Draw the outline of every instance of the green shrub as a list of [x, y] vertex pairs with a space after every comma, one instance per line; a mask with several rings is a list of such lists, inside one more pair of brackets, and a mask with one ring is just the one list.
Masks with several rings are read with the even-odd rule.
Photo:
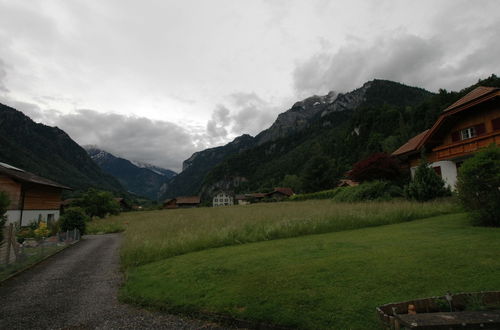
[[6, 192], [0, 191], [0, 242], [3, 241], [3, 228], [5, 224], [7, 219], [6, 216], [6, 212], [10, 202], [9, 198]]
[[83, 208], [85, 211], [91, 218], [95, 216], [103, 218], [109, 214], [114, 215], [119, 214], [120, 210], [120, 206], [111, 193], [106, 191], [101, 191], [91, 188], [87, 192], [83, 194], [82, 199], [77, 202], [77, 205]]
[[304, 194], [298, 194], [294, 195], [289, 198], [290, 201], [300, 201], [314, 199], [330, 199], [334, 197], [340, 190], [340, 188], [334, 188], [336, 189], [325, 190], [317, 192]]
[[451, 196], [451, 191], [445, 184], [444, 180], [436, 174], [436, 172], [430, 167], [428, 162], [423, 158], [421, 162], [417, 168], [413, 179], [405, 188], [404, 193], [407, 199], [413, 199], [422, 202], [440, 197]]
[[465, 161], [459, 170], [458, 180], [457, 184], [458, 196], [461, 203], [469, 212], [475, 224], [489, 226], [500, 226], [500, 147], [493, 145], [479, 152], [473, 157]]
[[357, 186], [350, 187], [346, 187], [338, 188], [338, 191], [333, 198], [334, 201], [341, 202], [355, 202], [373, 200], [388, 200], [392, 198], [399, 197], [403, 197], [403, 192], [401, 188], [392, 184], [391, 182], [386, 181], [382, 181], [374, 180], [376, 181], [366, 182], [361, 184]]
[[78, 207], [72, 207], [65, 210], [65, 214], [60, 217], [60, 227], [61, 231], [73, 230], [75, 227], [79, 230], [82, 235], [85, 233], [86, 223], [89, 219], [85, 212], [82, 208]]

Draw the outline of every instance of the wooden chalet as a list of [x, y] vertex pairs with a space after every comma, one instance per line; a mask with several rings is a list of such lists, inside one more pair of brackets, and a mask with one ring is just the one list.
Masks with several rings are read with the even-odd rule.
[[274, 191], [271, 192], [266, 194], [266, 197], [269, 198], [273, 198], [279, 200], [281, 200], [290, 197], [295, 194], [291, 188], [281, 187], [277, 187], [279, 188], [274, 188]]
[[165, 209], [186, 208], [192, 208], [200, 206], [201, 200], [199, 196], [184, 196], [182, 197], [178, 197], [171, 199], [167, 199], [163, 204], [163, 208]]
[[421, 151], [425, 149], [425, 154], [430, 164], [449, 186], [454, 189], [457, 177], [457, 171], [464, 160], [470, 157], [477, 151], [493, 143], [500, 145], [500, 88], [488, 87], [478, 87], [444, 110], [431, 128], [419, 134], [411, 139], [392, 154], [399, 158], [404, 166], [410, 168], [413, 175], [421, 157]]
[[44, 221], [48, 222], [57, 221], [60, 215], [61, 195], [63, 190], [72, 190], [70, 188], [15, 167], [4, 163], [0, 163], [0, 191], [6, 192], [9, 197], [10, 201], [7, 212], [7, 223], [19, 224], [21, 226], [26, 226], [33, 222]]

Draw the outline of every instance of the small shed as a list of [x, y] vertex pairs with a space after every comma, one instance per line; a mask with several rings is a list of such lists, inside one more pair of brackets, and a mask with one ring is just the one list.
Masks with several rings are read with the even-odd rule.
[[236, 203], [239, 205], [246, 205], [250, 204], [250, 197], [247, 195], [236, 195], [235, 198]]
[[163, 204], [163, 208], [166, 209], [173, 209], [177, 208], [176, 199], [174, 198], [172, 199], [167, 199]]
[[183, 197], [178, 197], [171, 199], [167, 199], [163, 204], [163, 208], [165, 209], [186, 208], [192, 208], [200, 206], [201, 200], [199, 196], [181, 196]]
[[267, 198], [273, 198], [278, 200], [282, 200], [291, 196], [295, 194], [291, 188], [283, 187], [277, 187], [279, 188], [275, 188], [274, 191], [271, 192], [267, 194], [266, 195]]
[[177, 197], [176, 199], [176, 203], [179, 208], [192, 208], [200, 206], [201, 200], [200, 196], [184, 196], [182, 197]]

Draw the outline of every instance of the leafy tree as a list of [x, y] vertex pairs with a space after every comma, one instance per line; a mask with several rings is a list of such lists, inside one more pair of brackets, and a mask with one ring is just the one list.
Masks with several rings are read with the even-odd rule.
[[375, 153], [369, 157], [358, 162], [353, 165], [353, 169], [349, 173], [349, 177], [356, 181], [360, 182], [376, 180], [393, 180], [398, 179], [401, 175], [400, 167], [397, 161], [389, 155], [385, 153]]
[[491, 146], [479, 152], [474, 156], [463, 163], [459, 171], [457, 186], [459, 199], [464, 207], [469, 211], [473, 220], [476, 224], [490, 226], [500, 226], [500, 147], [491, 144]]
[[7, 219], [6, 216], [6, 212], [10, 202], [9, 198], [6, 192], [0, 191], [0, 242], [3, 241], [3, 229]]
[[421, 202], [427, 201], [432, 199], [451, 195], [451, 191], [445, 184], [444, 180], [436, 174], [436, 173], [429, 165], [429, 164], [425, 158], [421, 160], [420, 164], [417, 168], [413, 179], [405, 188], [405, 196], [409, 199], [414, 199]]
[[120, 210], [119, 203], [114, 199], [113, 195], [109, 192], [96, 190], [96, 189], [91, 188], [85, 193], [84, 193], [81, 200], [76, 204], [84, 209], [88, 216], [92, 217], [97, 216], [102, 218], [109, 214], [119, 214]]
[[302, 180], [296, 175], [285, 175], [285, 176], [282, 182], [282, 186], [291, 188], [294, 192], [298, 192], [301, 191], [302, 187]]
[[305, 191], [310, 192], [328, 189], [332, 187], [335, 181], [335, 176], [333, 172], [333, 162], [328, 158], [324, 156], [320, 155], [316, 155], [307, 163], [304, 169], [303, 176], [303, 187]]
[[86, 222], [90, 219], [85, 212], [83, 208], [79, 207], [71, 207], [66, 209], [64, 213], [60, 218], [60, 227], [61, 231], [73, 230], [76, 227], [79, 231], [82, 236], [85, 232], [86, 226]]

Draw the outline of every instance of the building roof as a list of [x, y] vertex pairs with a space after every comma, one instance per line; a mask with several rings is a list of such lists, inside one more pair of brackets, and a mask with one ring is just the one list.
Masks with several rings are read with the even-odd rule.
[[349, 179], [341, 179], [339, 184], [336, 186], [340, 187], [344, 187], [348, 186], [350, 187], [359, 185], [359, 182]]
[[287, 196], [291, 196], [295, 194], [294, 193], [292, 189], [287, 187], [278, 187], [273, 189], [275, 190], [267, 195], [269, 195], [277, 192], [283, 194]]
[[420, 150], [423, 145], [430, 139], [441, 126], [443, 122], [449, 117], [464, 110], [469, 109], [478, 104], [496, 97], [500, 96], [500, 88], [494, 87], [488, 87], [480, 86], [470, 92], [445, 109], [431, 128], [423, 132], [412, 138], [391, 154], [397, 156]]
[[239, 194], [241, 195], [236, 195], [235, 198], [237, 200], [245, 200], [249, 197], [246, 195], [245, 195]]
[[12, 178], [17, 181], [31, 183], [58, 188], [69, 190], [73, 190], [68, 187], [55, 182], [45, 178], [38, 176], [34, 174], [7, 164], [0, 162], [0, 174], [6, 175]]
[[179, 204], [199, 204], [201, 200], [199, 196], [185, 196], [181, 197], [177, 197], [176, 199], [176, 203]]
[[444, 112], [446, 112], [457, 108], [461, 106], [469, 103], [473, 101], [481, 98], [495, 91], [496, 91], [500, 90], [500, 88], [492, 87], [479, 86], [467, 94], [445, 109]]
[[419, 144], [423, 139], [428, 132], [430, 130], [428, 129], [415, 136], [408, 141], [395, 151], [391, 154], [395, 156], [396, 156], [408, 153], [409, 152], [416, 151]]
[[249, 197], [252, 198], [263, 198], [267, 195], [264, 193], [253, 193], [245, 195]]

